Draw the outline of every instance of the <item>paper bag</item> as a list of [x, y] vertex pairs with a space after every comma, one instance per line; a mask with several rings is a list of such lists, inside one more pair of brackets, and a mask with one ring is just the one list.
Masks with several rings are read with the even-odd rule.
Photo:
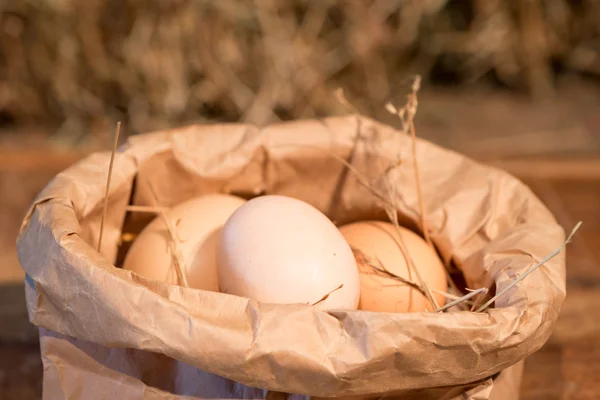
[[[97, 249], [110, 153], [94, 154], [56, 176], [38, 196], [24, 220], [18, 240], [19, 259], [26, 273], [26, 297], [30, 320], [39, 327], [44, 367], [44, 399], [82, 399], [293, 398], [502, 399], [517, 398], [523, 360], [547, 342], [565, 297], [565, 258], [561, 253], [512, 288], [485, 312], [404, 313], [398, 314], [337, 310], [324, 311], [308, 305], [263, 304], [228, 294], [207, 292], [149, 280], [116, 266], [126, 218], [133, 223], [126, 205], [156, 205], [147, 188], [152, 187], [161, 206], [169, 207], [195, 196], [217, 192], [250, 197], [265, 194], [293, 196], [314, 205], [339, 224], [385, 216], [382, 203], [357, 176], [369, 177], [375, 183], [398, 157], [405, 161], [392, 174], [392, 196], [404, 225], [417, 230], [420, 215], [412, 159], [410, 136], [359, 115], [284, 123], [263, 128], [240, 124], [204, 125], [134, 136], [116, 153], [101, 251]], [[425, 215], [431, 239], [443, 260], [461, 271], [469, 288], [489, 287], [501, 290], [523, 271], [555, 250], [564, 241], [564, 232], [549, 211], [524, 184], [504, 172], [477, 163], [461, 155], [419, 139], [415, 153], [420, 169]], [[351, 163], [353, 173], [340, 160]]]

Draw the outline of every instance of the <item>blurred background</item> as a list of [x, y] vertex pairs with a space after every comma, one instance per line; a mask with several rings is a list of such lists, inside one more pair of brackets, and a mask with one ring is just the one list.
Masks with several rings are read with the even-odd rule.
[[40, 399], [42, 368], [35, 329], [28, 323], [23, 296], [23, 276], [13, 247], [21, 219], [34, 197], [55, 174], [92, 151], [110, 149], [117, 120], [122, 122], [122, 140], [129, 135], [195, 123], [250, 122], [261, 126], [280, 121], [336, 115], [350, 112], [333, 94], [340, 87], [349, 101], [363, 114], [397, 127], [398, 122], [384, 110], [385, 103], [403, 104], [415, 74], [423, 77], [416, 120], [417, 135], [486, 163], [504, 168], [529, 184], [568, 230], [580, 219], [584, 227], [568, 252], [568, 297], [555, 332], [546, 346], [527, 360], [521, 391], [524, 399], [599, 399], [600, 387], [595, 381], [600, 366], [600, 324], [593, 316], [600, 307], [600, 267], [596, 243], [600, 235], [600, 0], [319, 0], [196, 0], [0, 0], [0, 321], [0, 399]]

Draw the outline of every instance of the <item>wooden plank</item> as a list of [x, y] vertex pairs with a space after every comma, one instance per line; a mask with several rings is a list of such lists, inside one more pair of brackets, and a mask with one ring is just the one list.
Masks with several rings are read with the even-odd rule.
[[550, 343], [525, 361], [525, 370], [521, 390], [521, 400], [597, 400], [600, 395], [600, 385], [598, 381], [598, 371], [600, 371], [600, 345], [597, 339], [583, 341], [562, 345]]
[[42, 362], [38, 343], [26, 344], [4, 343], [0, 342], [0, 399], [5, 400], [30, 400], [41, 399], [42, 395]]
[[600, 180], [600, 157], [579, 157], [577, 158], [543, 158], [521, 159], [510, 159], [489, 161], [487, 164], [504, 170], [513, 175], [522, 179], [535, 180], [567, 180], [572, 182], [589, 181], [596, 181]]
[[0, 148], [0, 172], [15, 172], [20, 171], [37, 172], [49, 169], [54, 172], [58, 172], [79, 160], [90, 152], [88, 151], [83, 151], [51, 149], [24, 149], [18, 148]]
[[529, 182], [536, 193], [551, 209], [562, 226], [569, 227], [579, 220], [583, 221], [582, 228], [567, 249], [567, 295], [552, 336], [546, 345], [538, 352], [526, 360], [521, 392], [523, 400], [600, 399], [600, 384], [598, 380], [600, 368], [600, 320], [597, 316], [600, 308], [600, 247], [596, 244], [600, 242], [600, 180], [568, 180], [562, 179], [554, 181], [548, 180], [535, 180]]
[[0, 318], [2, 322], [0, 326], [0, 343], [7, 342], [34, 343], [38, 341], [38, 329], [29, 322], [25, 301], [24, 292], [24, 282], [12, 282], [10, 283], [0, 283]]
[[[566, 154], [600, 154], [600, 140], [596, 132], [599, 122], [597, 110], [598, 99], [596, 92], [573, 82], [562, 87], [560, 95], [550, 101], [534, 102], [507, 92], [477, 88], [461, 88], [459, 93], [454, 89], [427, 91], [426, 89], [419, 93], [419, 105], [415, 123], [418, 136], [425, 138], [445, 147], [485, 160], [494, 160], [540, 156], [562, 156]], [[398, 124], [383, 111], [376, 117], [392, 124]], [[399, 93], [398, 104], [405, 103], [404, 93]]]

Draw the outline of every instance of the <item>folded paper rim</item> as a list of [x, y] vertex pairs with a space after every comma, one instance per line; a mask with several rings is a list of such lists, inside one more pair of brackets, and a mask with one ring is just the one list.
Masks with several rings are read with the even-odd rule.
[[[80, 217], [98, 211], [98, 204], [85, 199], [103, 197], [109, 152], [93, 154], [59, 174], [40, 194], [25, 217], [17, 242], [20, 262], [26, 273], [26, 292], [29, 317], [35, 325], [110, 347], [128, 347], [161, 353], [246, 385], [275, 391], [328, 397], [370, 394], [374, 387], [383, 392], [462, 384], [483, 380], [512, 365], [539, 349], [549, 337], [565, 296], [565, 255], [559, 255], [514, 287], [494, 308], [483, 312], [391, 314], [360, 311], [323, 311], [311, 306], [262, 304], [222, 293], [212, 293], [153, 282], [114, 267], [110, 261], [115, 255], [118, 230], [107, 229], [107, 246], [100, 254], [81, 237]], [[506, 173], [419, 139], [419, 159], [424, 177], [432, 167], [439, 178], [434, 189], [448, 191], [442, 212], [456, 211], [462, 195], [476, 189], [466, 187], [471, 172], [485, 178], [487, 187], [479, 206], [508, 202], [500, 215], [488, 215], [475, 232], [447, 235], [448, 221], [440, 222], [433, 239], [446, 256], [456, 260], [471, 282], [483, 282], [490, 275], [498, 289], [507, 286], [515, 276], [560, 246], [565, 234], [552, 215], [523, 183]], [[229, 168], [221, 169], [218, 163], [196, 164], [190, 159], [178, 166], [214, 180], [247, 167], [265, 149], [275, 149], [279, 144], [305, 140], [327, 145], [333, 138], [319, 133], [297, 140], [289, 132], [325, 125], [339, 147], [351, 151], [354, 131], [391, 133], [394, 139], [384, 139], [408, 148], [411, 140], [394, 129], [364, 117], [351, 115], [315, 121], [295, 121], [259, 128], [242, 124], [200, 125], [132, 137], [117, 153], [109, 198], [127, 199], [140, 163], [156, 155], [183, 151], [178, 141], [192, 146], [195, 140], [222, 138], [223, 131], [231, 131], [222, 148], [237, 149], [225, 162]], [[414, 208], [414, 200], [404, 198], [403, 212], [408, 215]], [[427, 161], [444, 158], [444, 170]], [[461, 210], [460, 217], [469, 220], [471, 210]], [[453, 190], [448, 182], [449, 177], [460, 181]], [[124, 211], [113, 220], [123, 221]], [[481, 242], [475, 255], [470, 249]], [[181, 328], [176, 332], [166, 324]]]

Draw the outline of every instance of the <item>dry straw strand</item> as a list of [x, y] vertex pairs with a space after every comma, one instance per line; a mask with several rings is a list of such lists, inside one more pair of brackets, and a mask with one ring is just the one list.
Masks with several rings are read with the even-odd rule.
[[314, 305], [313, 306], [318, 304], [326, 300], [330, 295], [338, 290], [342, 289], [344, 285], [342, 284], [340, 284], [340, 285], [323, 296], [322, 298], [315, 302], [310, 305]]
[[148, 180], [146, 183], [147, 184], [154, 201], [157, 205], [157, 208], [160, 210], [158, 214], [160, 215], [164, 222], [171, 238], [171, 243], [170, 245], [174, 260], [175, 271], [182, 286], [189, 287], [185, 270], [186, 272], [185, 264], [179, 246], [179, 240], [175, 231], [175, 229], [172, 225], [170, 220], [162, 207], [158, 206], [159, 202], [153, 187]]
[[413, 288], [417, 290], [424, 296], [426, 296], [424, 289], [418, 284], [402, 277], [396, 275], [387, 269], [379, 259], [374, 260], [368, 256], [358, 249], [352, 248], [352, 251], [361, 258], [364, 263], [373, 269], [375, 274], [387, 277], [396, 280]]
[[[382, 202], [386, 205], [392, 206], [389, 200], [385, 196], [385, 195], [376, 190], [371, 184], [366, 176], [360, 172], [360, 171], [344, 158], [328, 150], [318, 146], [305, 144], [293, 144], [293, 147], [304, 148], [322, 151], [346, 167], [354, 176], [357, 179], [358, 183], [364, 187], [371, 192], [371, 194], [378, 198]], [[281, 148], [286, 146], [284, 145], [277, 146], [270, 146], [273, 148]]]
[[407, 249], [402, 237], [402, 233], [400, 225], [398, 221], [397, 212], [397, 208], [391, 209], [387, 208], [388, 215], [398, 233], [398, 239], [397, 243], [409, 267], [409, 271], [414, 270], [420, 283], [423, 288], [425, 292], [426, 297], [430, 302], [435, 309], [439, 309], [439, 305], [431, 292], [430, 288], [422, 277]]
[[118, 141], [120, 133], [121, 126], [121, 122], [119, 121], [116, 128], [113, 147], [110, 159], [106, 185], [105, 192], [104, 202], [99, 235], [97, 251], [100, 252], [102, 242], [104, 226], [107, 213], [108, 203], [108, 197], [113, 168], [115, 155], [117, 150]]
[[[461, 298], [463, 296], [459, 296], [454, 294], [441, 291], [435, 289], [431, 289], [433, 293], [441, 295], [448, 299], [452, 300], [456, 300]], [[469, 305], [474, 303], [475, 302], [470, 300], [466, 300], [463, 302]]]
[[414, 124], [414, 117], [416, 114], [418, 106], [418, 100], [417, 93], [420, 89], [421, 83], [421, 76], [416, 74], [411, 88], [411, 92], [408, 96], [407, 104], [402, 108], [398, 109], [390, 103], [386, 103], [386, 110], [399, 117], [403, 124], [405, 131], [407, 128], [411, 136], [411, 147], [415, 177], [415, 181], [419, 206], [421, 228], [426, 242], [432, 247], [432, 243], [429, 234], [426, 220], [426, 216], [421, 184], [421, 180], [419, 164], [417, 158], [417, 149], [416, 130]]
[[343, 158], [335, 154], [331, 153], [330, 154], [332, 157], [341, 163], [357, 178], [358, 182], [368, 190], [376, 197], [381, 201], [391, 207], [391, 203], [384, 195], [380, 193], [369, 183], [367, 178], [353, 166], [353, 165]]
[[[426, 220], [425, 208], [423, 199], [420, 170], [417, 155], [417, 148], [416, 131], [414, 123], [414, 118], [418, 108], [418, 101], [417, 92], [419, 91], [421, 83], [421, 78], [418, 74], [414, 80], [411, 88], [411, 92], [408, 97], [408, 101], [406, 105], [400, 109], [396, 108], [393, 104], [389, 103], [385, 104], [385, 109], [390, 113], [397, 116], [400, 120], [404, 131], [409, 131], [411, 136], [411, 149], [413, 161], [413, 166], [415, 174], [415, 180], [419, 210], [420, 223], [424, 238], [430, 247], [435, 248], [429, 235], [429, 231]], [[445, 269], [448, 283], [453, 289], [458, 290], [447, 269]]]
[[343, 88], [338, 88], [334, 93], [335, 99], [339, 102], [344, 106], [353, 111], [353, 112], [358, 115], [362, 115], [361, 114], [356, 107], [349, 102], [345, 96]]
[[[406, 261], [409, 271], [413, 270], [417, 276], [421, 286], [424, 290], [425, 296], [435, 309], [439, 309], [439, 305], [436, 300], [427, 284], [421, 276], [412, 259], [404, 243], [401, 230], [397, 216], [397, 206], [389, 180], [389, 172], [402, 163], [397, 161], [393, 163], [394, 164], [385, 170], [384, 181], [388, 195], [388, 199], [384, 202], [388, 205], [385, 208], [389, 218], [394, 225], [399, 235], [399, 239], [397, 243]], [[409, 97], [409, 103], [401, 110], [409, 110], [409, 118], [411, 122], [416, 112], [417, 104], [416, 97], [416, 93], [420, 88], [421, 77], [417, 75], [414, 80], [412, 87], [412, 97]], [[356, 113], [360, 115], [359, 111], [346, 99], [342, 89], [338, 89], [335, 93], [336, 99], [342, 104]], [[419, 202], [422, 207], [422, 194], [420, 188], [420, 176], [416, 174]], [[406, 111], [399, 111], [398, 115], [403, 123], [407, 121], [400, 115], [404, 115]], [[418, 164], [416, 157], [416, 147], [413, 146], [413, 156], [415, 164]], [[396, 109], [390, 104], [386, 105], [387, 110], [391, 108]], [[421, 217], [423, 222], [424, 211], [421, 208]], [[413, 142], [416, 141], [413, 125]], [[426, 237], [427, 242], [431, 245], [428, 235]], [[350, 164], [344, 161], [344, 165], [348, 166]], [[386, 196], [377, 196], [381, 198]]]
[[[415, 75], [407, 103], [403, 108], [397, 109], [390, 102], [385, 105], [387, 112], [391, 112], [399, 117], [403, 125], [404, 130], [409, 129], [411, 136], [411, 146], [413, 162], [413, 166], [415, 173], [415, 181], [419, 206], [420, 222], [424, 237], [427, 243], [433, 248], [433, 245], [429, 236], [426, 221], [425, 210], [421, 185], [421, 181], [417, 156], [416, 142], [416, 132], [413, 121], [417, 111], [418, 105], [417, 93], [420, 89], [421, 81], [421, 75]], [[406, 256], [420, 281], [427, 295], [428, 299], [437, 311], [440, 307], [427, 284], [422, 278], [414, 263], [407, 252]], [[397, 207], [394, 207], [394, 213], [388, 212], [397, 230], [400, 235], [400, 241], [403, 247], [405, 247], [401, 237], [401, 231], [397, 217]], [[394, 198], [389, 180], [385, 179], [390, 198], [393, 202]]]
[[484, 294], [488, 292], [488, 288], [478, 288], [480, 289], [473, 290], [464, 296], [454, 300], [449, 303], [446, 304], [442, 307], [437, 309], [436, 311], [438, 312], [442, 312], [452, 307], [462, 303], [480, 294]]
[[562, 251], [567, 244], [571, 242], [572, 238], [582, 224], [580, 220], [572, 230], [565, 241], [554, 251], [539, 262], [534, 265], [527, 270], [493, 297], [487, 302], [476, 310], [480, 312], [484, 311], [499, 298], [505, 294], [509, 290], [516, 285], [531, 273], [543, 265]]
[[474, 312], [480, 304], [480, 303], [483, 299], [483, 294], [479, 294], [481, 295], [475, 297], [473, 301], [471, 302], [471, 306], [469, 310], [470, 312]]

